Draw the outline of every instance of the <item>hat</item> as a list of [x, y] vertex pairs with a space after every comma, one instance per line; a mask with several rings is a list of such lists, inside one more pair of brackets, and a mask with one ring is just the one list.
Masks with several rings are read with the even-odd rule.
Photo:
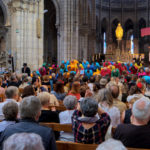
[[107, 83], [108, 82], [107, 79], [103, 78], [100, 80], [100, 85], [104, 85], [104, 87]]
[[23, 63], [23, 66], [27, 66], [27, 63]]

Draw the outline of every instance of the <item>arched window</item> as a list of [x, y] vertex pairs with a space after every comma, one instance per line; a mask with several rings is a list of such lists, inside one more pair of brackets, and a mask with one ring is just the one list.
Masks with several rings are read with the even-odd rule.
[[133, 33], [130, 37], [131, 43], [131, 54], [134, 54], [134, 37]]
[[103, 36], [103, 40], [104, 44], [103, 42], [104, 47], [104, 51], [103, 49], [104, 54], [106, 54], [107, 48], [106, 37], [106, 33], [104, 32]]

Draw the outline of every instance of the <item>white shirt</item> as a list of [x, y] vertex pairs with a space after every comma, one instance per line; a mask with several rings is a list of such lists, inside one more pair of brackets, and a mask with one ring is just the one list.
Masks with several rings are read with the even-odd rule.
[[109, 117], [110, 115], [111, 120], [111, 124], [113, 127], [117, 127], [120, 123], [120, 112], [118, 108], [113, 106], [114, 107], [101, 106], [103, 105], [99, 104], [99, 107], [105, 111], [107, 114], [108, 112]]
[[[72, 123], [71, 119], [74, 112], [74, 110], [67, 110], [65, 111], [64, 111], [59, 114], [60, 124], [72, 124]], [[58, 140], [65, 141], [70, 141], [74, 142], [74, 137], [73, 133], [67, 133], [62, 131], [60, 134], [60, 139]]]
[[0, 104], [0, 120], [3, 120], [4, 119], [4, 115], [2, 109], [5, 104], [9, 102], [13, 102], [11, 101], [16, 102], [14, 99], [5, 99], [7, 100], [1, 103]]
[[88, 86], [93, 93], [93, 83], [89, 83]]

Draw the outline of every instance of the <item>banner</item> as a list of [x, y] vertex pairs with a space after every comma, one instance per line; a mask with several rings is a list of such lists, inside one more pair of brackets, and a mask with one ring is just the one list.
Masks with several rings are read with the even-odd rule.
[[147, 36], [150, 35], [150, 27], [146, 28], [142, 28], [141, 31], [141, 37]]

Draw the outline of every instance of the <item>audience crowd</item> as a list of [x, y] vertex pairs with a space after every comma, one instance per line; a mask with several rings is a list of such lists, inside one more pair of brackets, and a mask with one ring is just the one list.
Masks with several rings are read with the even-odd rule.
[[[56, 150], [56, 140], [74, 142], [86, 144], [100, 144], [97, 148], [97, 150], [110, 150], [112, 146], [114, 150], [126, 150], [127, 147], [134, 148], [145, 148], [150, 149], [150, 141], [149, 143], [150, 130], [150, 68], [145, 66], [140, 62], [125, 63], [119, 62], [106, 62], [100, 63], [96, 62], [90, 63], [88, 61], [78, 62], [77, 60], [70, 61], [62, 61], [61, 66], [55, 65], [50, 66], [45, 63], [38, 70], [31, 72], [29, 67], [24, 63], [21, 74], [13, 73], [7, 73], [0, 75], [0, 125], [0, 150]], [[72, 132], [58, 132], [54, 131], [50, 128], [40, 125], [40, 123], [49, 123], [72, 124]], [[63, 111], [57, 108], [60, 107], [64, 107]]]

